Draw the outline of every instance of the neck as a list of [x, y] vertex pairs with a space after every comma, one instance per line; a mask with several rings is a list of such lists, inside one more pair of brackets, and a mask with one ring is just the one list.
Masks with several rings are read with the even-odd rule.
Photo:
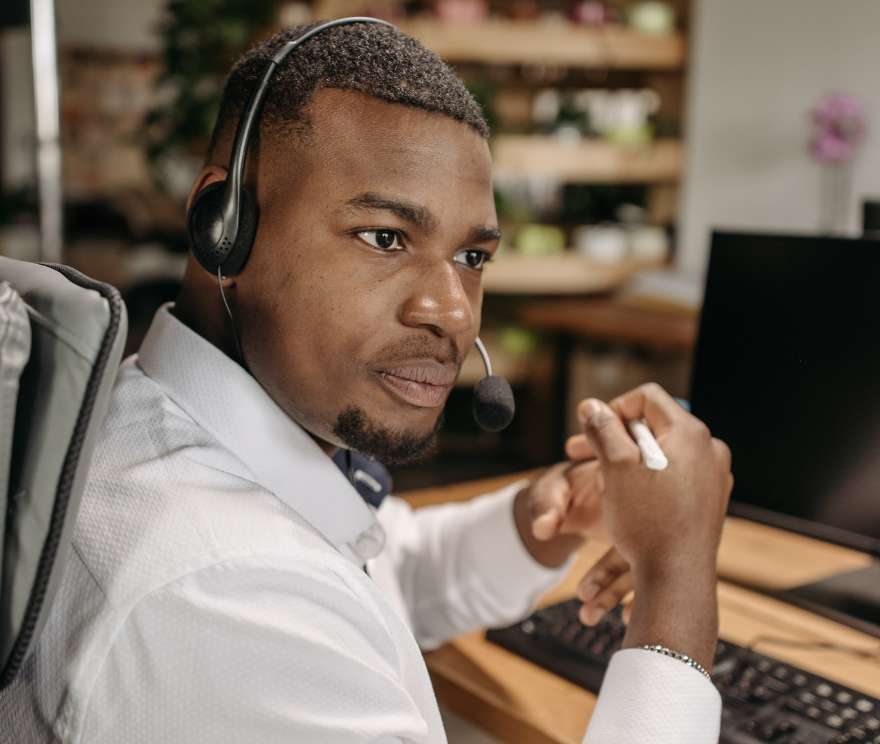
[[242, 365], [243, 360], [238, 358], [238, 351], [232, 327], [232, 320], [227, 316], [217, 287], [206, 297], [204, 291], [194, 291], [185, 282], [172, 310], [175, 316], [192, 330], [210, 342], [233, 360]]

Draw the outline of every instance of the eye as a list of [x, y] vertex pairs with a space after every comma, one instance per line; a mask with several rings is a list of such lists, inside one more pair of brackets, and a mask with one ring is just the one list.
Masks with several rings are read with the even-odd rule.
[[481, 271], [485, 264], [492, 260], [491, 254], [486, 251], [475, 249], [465, 249], [457, 253], [454, 258], [455, 262], [476, 270]]
[[397, 231], [388, 229], [375, 229], [357, 232], [356, 235], [370, 246], [382, 251], [392, 252], [402, 250], [401, 239], [401, 235]]

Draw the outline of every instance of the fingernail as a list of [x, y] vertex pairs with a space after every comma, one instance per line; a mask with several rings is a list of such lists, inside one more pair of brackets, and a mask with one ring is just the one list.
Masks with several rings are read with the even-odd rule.
[[579, 613], [579, 617], [584, 624], [592, 626], [597, 624], [601, 619], [604, 613], [602, 609], [597, 607], [589, 607], [583, 606]]
[[577, 411], [580, 424], [585, 424], [591, 416], [595, 415], [600, 409], [600, 404], [594, 398], [586, 401], [578, 407]]
[[601, 587], [595, 582], [590, 581], [586, 584], [579, 587], [579, 597], [584, 601], [590, 601], [598, 595]]
[[532, 532], [535, 537], [542, 540], [548, 539], [553, 536], [557, 520], [556, 512], [548, 512], [535, 519], [532, 525]]

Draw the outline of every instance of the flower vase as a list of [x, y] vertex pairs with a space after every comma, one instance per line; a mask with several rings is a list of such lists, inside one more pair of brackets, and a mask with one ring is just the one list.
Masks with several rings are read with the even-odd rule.
[[821, 166], [820, 184], [819, 233], [826, 235], [839, 235], [846, 231], [847, 213], [852, 187], [852, 175], [850, 163], [840, 163]]

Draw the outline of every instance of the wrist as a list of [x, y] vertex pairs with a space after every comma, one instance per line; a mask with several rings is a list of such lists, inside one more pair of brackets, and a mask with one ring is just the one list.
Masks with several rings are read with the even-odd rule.
[[658, 644], [693, 658], [706, 669], [711, 668], [718, 631], [717, 578], [714, 562], [709, 566], [697, 566], [677, 563], [650, 564], [634, 572], [635, 592], [632, 614], [624, 645], [630, 647]]
[[526, 486], [515, 495], [513, 506], [514, 520], [521, 542], [532, 558], [541, 565], [548, 568], [558, 568], [577, 550], [584, 544], [584, 538], [578, 535], [558, 535], [548, 540], [540, 540], [533, 535], [531, 512], [529, 508], [529, 491], [531, 486]]
[[692, 589], [710, 588], [714, 591], [717, 581], [717, 553], [700, 551], [690, 552], [683, 551], [676, 555], [663, 558], [649, 557], [645, 559], [632, 561], [632, 569], [634, 581], [637, 591], [651, 592], [652, 588], [663, 587], [665, 592], [679, 586]]

